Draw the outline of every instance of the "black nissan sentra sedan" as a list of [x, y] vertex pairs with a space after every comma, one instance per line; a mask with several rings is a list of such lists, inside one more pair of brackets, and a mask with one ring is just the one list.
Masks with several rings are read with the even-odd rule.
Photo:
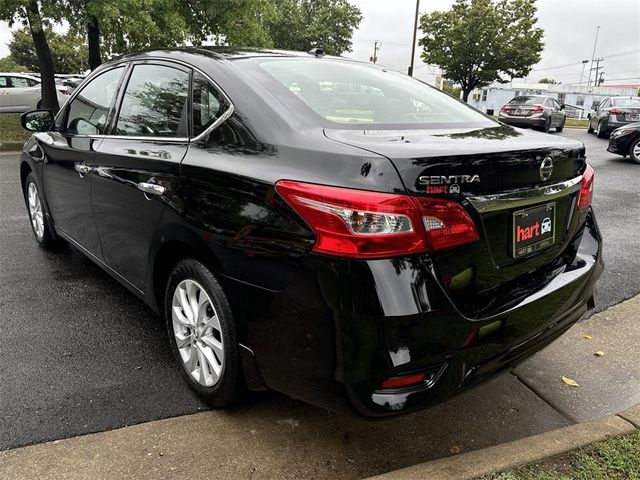
[[214, 407], [225, 407], [244, 390], [273, 389], [334, 411], [376, 417], [411, 411], [438, 403], [513, 366], [556, 339], [594, 305], [594, 286], [602, 271], [601, 238], [591, 206], [594, 170], [586, 163], [584, 144], [566, 138], [513, 129], [410, 77], [366, 63], [326, 56], [321, 53], [193, 49], [155, 51], [124, 57], [99, 67], [73, 94], [57, 116], [42, 110], [23, 114], [23, 126], [36, 132], [24, 147], [20, 169], [26, 203], [37, 242], [45, 249], [61, 241], [73, 244], [164, 318], [172, 350], [190, 386]]

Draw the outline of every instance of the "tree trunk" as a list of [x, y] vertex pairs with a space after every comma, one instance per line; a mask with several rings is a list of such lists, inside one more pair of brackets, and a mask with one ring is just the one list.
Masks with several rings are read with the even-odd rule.
[[97, 17], [93, 16], [87, 24], [88, 47], [89, 57], [89, 66], [92, 71], [101, 65], [100, 38], [100, 32], [99, 23]]
[[469, 102], [468, 101], [468, 98], [473, 89], [471, 88], [463, 88], [462, 93], [463, 91], [463, 96], [462, 98], [465, 103]]
[[50, 49], [42, 25], [42, 21], [37, 0], [31, 0], [26, 8], [30, 31], [32, 36], [37, 57], [40, 74], [41, 86], [41, 108], [51, 110], [55, 113], [59, 110], [59, 106], [54, 75], [54, 67]]

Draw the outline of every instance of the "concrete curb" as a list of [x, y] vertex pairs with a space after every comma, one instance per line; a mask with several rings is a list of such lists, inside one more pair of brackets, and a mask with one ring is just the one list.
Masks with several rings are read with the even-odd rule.
[[461, 455], [444, 458], [371, 477], [369, 480], [467, 480], [525, 465], [574, 450], [578, 448], [616, 436], [632, 433], [636, 428], [640, 429], [640, 404], [615, 415], [610, 415], [591, 421], [577, 424], [503, 444], [469, 452]]

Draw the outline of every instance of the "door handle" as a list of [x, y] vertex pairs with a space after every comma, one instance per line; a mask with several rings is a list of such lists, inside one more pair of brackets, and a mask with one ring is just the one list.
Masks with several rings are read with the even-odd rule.
[[160, 196], [164, 194], [166, 190], [166, 188], [160, 185], [153, 183], [145, 182], [141, 182], [137, 184], [137, 188], [146, 194]]
[[77, 162], [74, 166], [74, 168], [79, 174], [81, 178], [86, 174], [90, 174], [93, 169], [93, 168], [82, 163], [78, 164]]

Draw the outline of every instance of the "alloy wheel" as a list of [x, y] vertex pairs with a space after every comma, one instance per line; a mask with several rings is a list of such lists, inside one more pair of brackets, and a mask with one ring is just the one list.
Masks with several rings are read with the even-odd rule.
[[636, 142], [632, 149], [633, 155], [636, 159], [640, 159], [640, 142]]
[[179, 283], [175, 289], [172, 300], [172, 316], [173, 332], [177, 348], [184, 366], [192, 378], [199, 384], [206, 387], [212, 387], [219, 381], [224, 364], [224, 348], [222, 331], [219, 319], [210, 297], [202, 286], [194, 280], [186, 279]]
[[27, 198], [30, 217], [33, 229], [38, 239], [41, 240], [44, 235], [44, 223], [42, 205], [38, 193], [36, 185], [32, 182], [28, 186]]

